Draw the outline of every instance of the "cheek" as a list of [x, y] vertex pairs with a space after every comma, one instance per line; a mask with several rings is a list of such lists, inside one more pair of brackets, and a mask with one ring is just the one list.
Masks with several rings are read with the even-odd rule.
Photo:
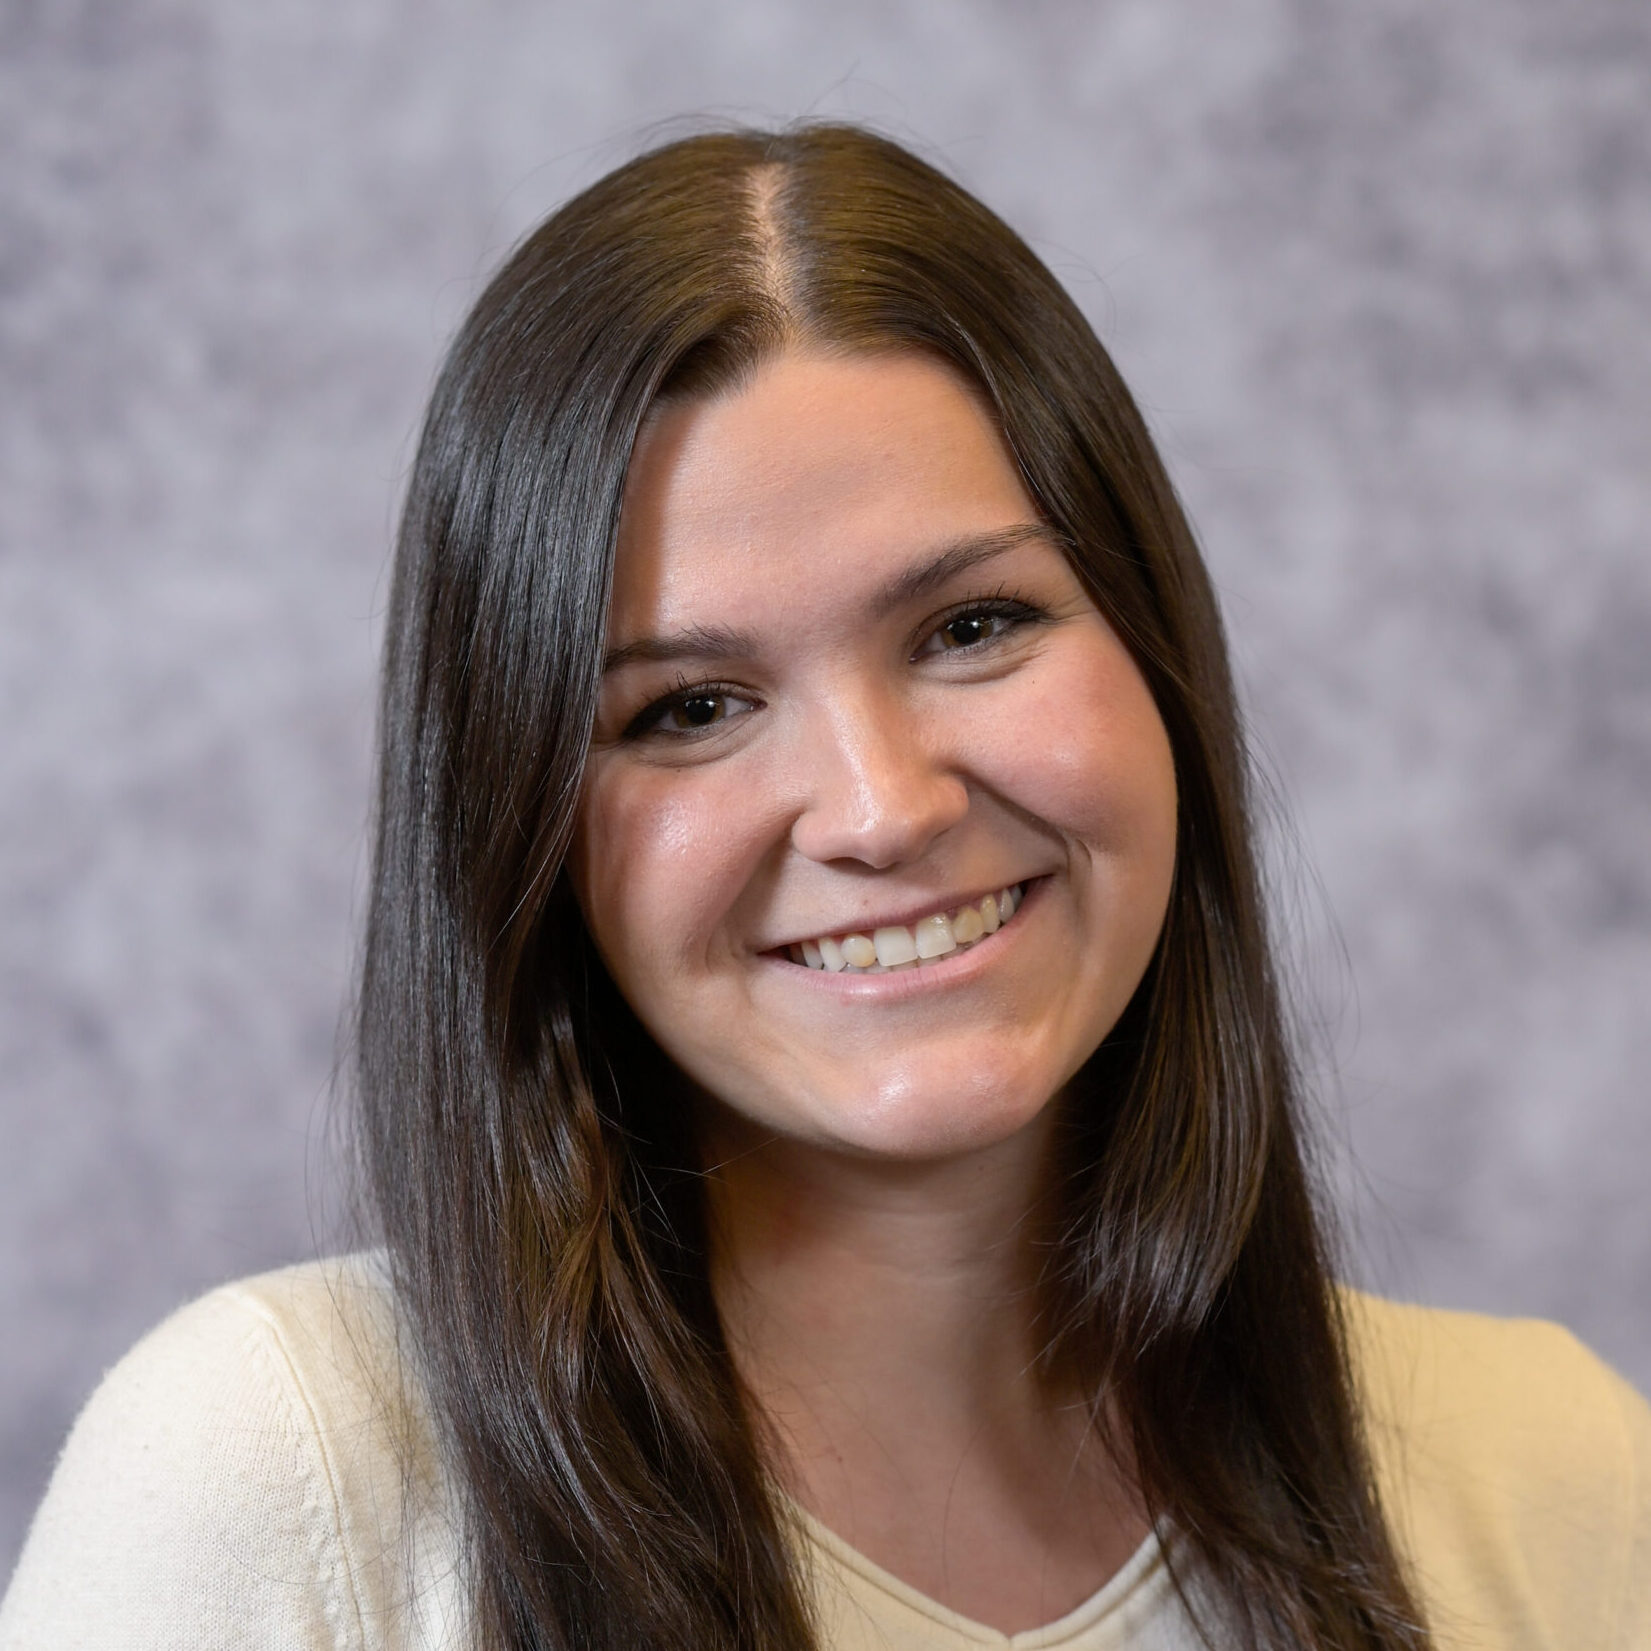
[[1147, 687], [1119, 643], [1085, 649], [1061, 662], [1061, 669], [1037, 673], [1021, 702], [1005, 707], [993, 740], [994, 766], [1003, 795], [1153, 886], [1167, 884], [1174, 861], [1177, 803], [1173, 758], [1168, 737]]
[[[573, 852], [574, 883], [586, 924], [610, 970], [629, 997], [645, 981], [678, 968], [704, 949], [740, 860], [738, 839], [728, 828], [729, 804], [716, 788], [685, 785], [676, 773], [639, 774], [633, 770], [622, 775], [594, 775], [588, 783]], [[633, 998], [633, 1007], [646, 1018], [646, 1006]]]

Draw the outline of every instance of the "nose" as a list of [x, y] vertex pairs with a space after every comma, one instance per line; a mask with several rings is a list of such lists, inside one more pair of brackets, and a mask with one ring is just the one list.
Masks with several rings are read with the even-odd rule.
[[936, 751], [922, 719], [887, 699], [837, 705], [819, 715], [799, 754], [804, 765], [805, 803], [792, 825], [791, 843], [802, 856], [822, 863], [849, 860], [878, 870], [911, 862], [966, 815], [970, 798], [963, 778]]

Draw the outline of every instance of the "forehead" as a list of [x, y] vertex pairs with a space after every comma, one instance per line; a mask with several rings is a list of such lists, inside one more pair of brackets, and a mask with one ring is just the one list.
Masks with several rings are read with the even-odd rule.
[[736, 392], [660, 407], [641, 434], [628, 477], [616, 561], [611, 635], [703, 621], [703, 607], [762, 610], [861, 583], [881, 585], [904, 562], [948, 542], [1037, 519], [991, 414], [960, 377], [937, 361], [918, 355], [830, 356], [793, 353], [776, 357]]

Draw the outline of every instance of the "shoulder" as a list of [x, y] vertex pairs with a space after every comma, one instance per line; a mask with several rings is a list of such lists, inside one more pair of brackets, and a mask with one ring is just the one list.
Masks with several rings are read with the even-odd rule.
[[2, 1648], [231, 1644], [262, 1647], [363, 1646], [411, 1642], [387, 1634], [407, 1590], [407, 1544], [421, 1545], [423, 1565], [441, 1573], [445, 1509], [433, 1443], [418, 1386], [400, 1352], [393, 1300], [382, 1266], [374, 1257], [355, 1257], [283, 1270], [223, 1287], [182, 1309], [140, 1342], [104, 1379], [71, 1432], [0, 1614]]
[[1645, 1643], [1651, 1626], [1651, 1408], [1632, 1387], [1558, 1325], [1412, 1307], [1350, 1292], [1345, 1298], [1350, 1345], [1373, 1455], [1390, 1519], [1411, 1558], [1442, 1646], [1627, 1647]]

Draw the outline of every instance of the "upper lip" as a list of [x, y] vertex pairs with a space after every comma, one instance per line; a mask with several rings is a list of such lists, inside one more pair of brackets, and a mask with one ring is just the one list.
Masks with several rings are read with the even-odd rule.
[[871, 935], [879, 928], [912, 926], [922, 919], [939, 912], [951, 913], [963, 906], [976, 904], [988, 894], [995, 895], [1005, 887], [1024, 886], [1036, 880], [1033, 876], [1018, 876], [980, 888], [971, 893], [941, 896], [919, 897], [903, 907], [887, 912], [839, 923], [834, 919], [817, 928], [795, 931], [786, 938], [757, 949], [761, 951], [776, 951], [824, 936], [837, 936], [856, 933]]

